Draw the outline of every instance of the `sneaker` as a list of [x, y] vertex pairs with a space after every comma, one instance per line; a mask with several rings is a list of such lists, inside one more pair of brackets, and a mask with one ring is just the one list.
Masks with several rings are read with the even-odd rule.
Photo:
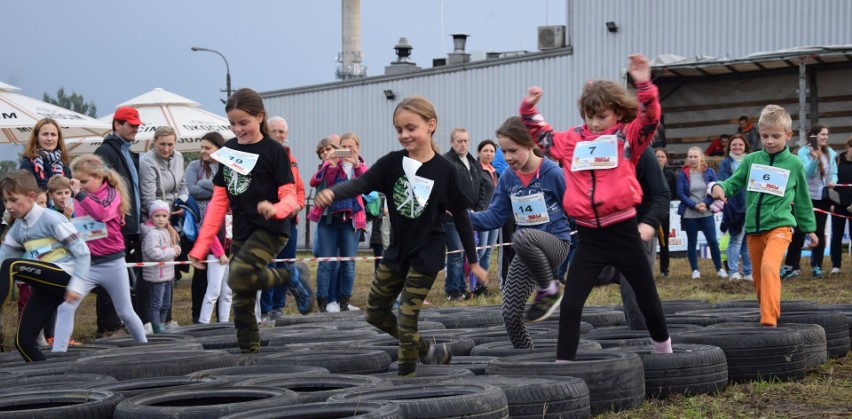
[[451, 302], [456, 301], [463, 301], [464, 297], [460, 291], [451, 291], [447, 296], [447, 300]]
[[660, 274], [660, 278], [669, 278], [670, 275], [669, 272], [661, 272]]
[[692, 279], [700, 279], [701, 277], [700, 271], [696, 270], [693, 270], [692, 273]]
[[362, 310], [358, 307], [351, 304], [347, 304], [348, 310], [351, 311], [359, 311]]
[[744, 276], [743, 279], [747, 281], [754, 281], [753, 276], [752, 274], [748, 274]]
[[717, 272], [717, 276], [720, 278], [728, 278], [728, 274], [725, 269], [719, 269]]
[[427, 353], [419, 357], [421, 364], [448, 364], [452, 358], [452, 352], [447, 348], [447, 343], [437, 344], [430, 342]]
[[742, 280], [744, 279], [742, 275], [738, 272], [736, 272], [731, 275], [730, 276], [730, 281], [737, 281]]
[[154, 334], [152, 323], [149, 322], [144, 324], [145, 333], [146, 335], [150, 335]]
[[563, 296], [563, 287], [557, 284], [557, 290], [555, 293], [551, 294], [546, 291], [538, 290], [534, 302], [527, 310], [526, 317], [526, 321], [533, 323], [545, 320], [550, 317], [559, 305]]
[[275, 327], [276, 319], [271, 316], [270, 313], [269, 313], [262, 315], [260, 320], [258, 323], [258, 327], [261, 328], [270, 328]]
[[829, 275], [831, 275], [840, 274], [841, 272], [840, 268], [836, 267], [833, 267], [830, 272]]
[[280, 318], [283, 318], [285, 315], [281, 309], [275, 309], [268, 313], [269, 318], [274, 322], [276, 320]]
[[814, 266], [813, 268], [812, 266], [812, 279], [815, 279], [822, 278], [823, 274], [822, 268], [818, 266]]
[[340, 307], [338, 302], [334, 301], [335, 302], [329, 302], [326, 307], [327, 312], [333, 313], [340, 312]]
[[303, 281], [291, 277], [291, 281], [288, 283], [287, 290], [296, 300], [298, 311], [303, 315], [307, 315], [313, 310], [314, 298], [314, 293], [309, 284], [307, 284]]
[[167, 333], [171, 333], [175, 331], [180, 327], [178, 323], [176, 321], [172, 320], [172, 321], [166, 323], [163, 327], [163, 332]]
[[795, 269], [795, 270], [788, 266], [784, 266], [781, 271], [780, 273], [780, 277], [783, 281], [784, 280], [790, 279], [798, 276], [801, 274], [801, 270]]

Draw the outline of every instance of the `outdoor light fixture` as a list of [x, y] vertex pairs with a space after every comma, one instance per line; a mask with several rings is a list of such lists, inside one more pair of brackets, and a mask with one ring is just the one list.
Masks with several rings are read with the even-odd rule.
[[609, 21], [605, 23], [606, 27], [609, 32], [614, 33], [618, 32], [618, 26], [613, 21]]
[[393, 100], [397, 97], [396, 96], [392, 89], [387, 89], [383, 91], [383, 92], [387, 100]]
[[199, 47], [191, 47], [191, 50], [195, 52], [201, 51], [205, 51], [214, 53], [219, 55], [225, 61], [226, 67], [226, 89], [227, 97], [230, 98], [232, 90], [231, 89], [231, 80], [228, 62], [224, 55], [217, 51], [210, 49]]

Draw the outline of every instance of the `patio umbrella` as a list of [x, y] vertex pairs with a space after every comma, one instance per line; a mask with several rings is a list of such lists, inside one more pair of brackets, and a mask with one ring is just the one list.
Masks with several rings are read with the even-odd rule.
[[[163, 126], [172, 127], [177, 133], [176, 150], [183, 152], [194, 152], [199, 150], [199, 143], [202, 136], [207, 133], [213, 131], [219, 132], [227, 139], [233, 138], [234, 134], [230, 130], [229, 121], [225, 118], [202, 109], [200, 104], [189, 99], [159, 88], [155, 89], [117, 105], [116, 108], [123, 106], [130, 106], [138, 110], [143, 123], [140, 127], [136, 139], [131, 149], [137, 152], [145, 152], [149, 147], [149, 143], [158, 127]], [[77, 155], [92, 152], [102, 143], [102, 136], [70, 141], [66, 144], [70, 154]], [[111, 114], [99, 119], [111, 127], [112, 119]]]
[[20, 94], [20, 88], [0, 82], [0, 143], [25, 144], [28, 140], [33, 127], [38, 121], [46, 117], [50, 117], [57, 121], [62, 129], [64, 139], [79, 137], [101, 136], [110, 130], [110, 125], [85, 115]]

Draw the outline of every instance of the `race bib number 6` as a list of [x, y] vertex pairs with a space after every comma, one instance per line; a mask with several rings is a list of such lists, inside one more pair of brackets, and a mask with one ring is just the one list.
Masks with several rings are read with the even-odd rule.
[[786, 188], [790, 174], [789, 170], [771, 166], [759, 164], [752, 164], [750, 170], [748, 182], [747, 186], [747, 190], [751, 192], [765, 193], [783, 197], [785, 193]]

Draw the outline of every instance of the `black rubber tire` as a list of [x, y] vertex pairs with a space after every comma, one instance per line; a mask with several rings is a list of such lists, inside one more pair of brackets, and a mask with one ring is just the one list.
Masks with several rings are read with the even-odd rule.
[[760, 317], [760, 313], [758, 308], [718, 308], [703, 310], [698, 310], [684, 311], [672, 316], [667, 316], [667, 321], [669, 317], [676, 318], [679, 316], [699, 316], [712, 317], [721, 319], [725, 322], [758, 322]]
[[97, 339], [94, 342], [98, 344], [110, 345], [116, 347], [127, 347], [146, 346], [179, 343], [192, 339], [194, 337], [188, 334], [172, 333], [160, 333], [162, 334], [146, 335], [147, 341], [146, 343], [139, 343], [133, 340], [132, 336], [124, 336], [108, 337]]
[[[795, 330], [801, 333], [803, 337], [805, 357], [805, 364], [807, 369], [813, 369], [826, 362], [828, 357], [827, 351], [825, 330], [817, 324], [807, 324], [797, 323], [779, 322], [777, 328]], [[737, 323], [721, 323], [716, 325], [708, 326], [708, 328], [720, 328], [724, 329], [737, 327], [746, 328], [756, 328], [763, 327], [758, 323], [735, 322]]]
[[487, 375], [526, 376], [555, 379], [561, 376], [575, 377], [584, 380], [589, 389], [591, 414], [595, 415], [610, 411], [620, 411], [641, 406], [645, 396], [644, 371], [642, 361], [636, 353], [625, 351], [593, 351], [577, 353], [575, 361], [567, 363], [555, 363], [555, 353], [518, 355], [499, 359], [491, 363], [487, 369]]
[[[470, 370], [461, 366], [446, 364], [440, 365], [418, 364], [416, 367], [416, 377], [462, 377], [476, 375]], [[398, 363], [394, 362], [389, 365], [388, 372], [384, 373], [376, 374], [376, 376], [389, 379], [393, 378], [397, 378], [398, 367]]]
[[333, 395], [350, 391], [354, 389], [368, 385], [374, 386], [388, 383], [382, 378], [377, 376], [363, 375], [323, 374], [312, 374], [313, 375], [265, 377], [259, 377], [240, 382], [238, 386], [257, 387], [267, 387], [282, 388], [294, 391], [299, 395], [299, 403], [313, 403], [324, 402]]
[[597, 328], [592, 330], [589, 334], [585, 335], [585, 339], [599, 342], [603, 349], [617, 347], [649, 346], [653, 343], [647, 330], [629, 330], [618, 327], [613, 329], [603, 328]]
[[[492, 342], [510, 342], [508, 334], [504, 325], [501, 325], [465, 333], [460, 336], [472, 339], [475, 345]], [[558, 330], [545, 327], [540, 327], [536, 326], [528, 326], [527, 330], [532, 339], [554, 339], [558, 338]]]
[[[559, 326], [559, 320], [558, 316], [551, 316], [549, 319], [539, 322], [534, 323], [535, 327], [540, 328], [544, 328], [552, 330], [558, 330]], [[588, 333], [595, 328], [591, 323], [584, 321], [580, 321], [580, 334], [583, 335]], [[529, 327], [530, 325], [526, 325]]]
[[[421, 338], [437, 344], [447, 343], [451, 353], [455, 356], [468, 356], [474, 347], [474, 343], [472, 339], [461, 336], [443, 336], [429, 335], [423, 336], [421, 333]], [[352, 347], [383, 351], [389, 355], [392, 361], [398, 361], [398, 356], [399, 348], [397, 339], [391, 336], [386, 335], [370, 339], [354, 342], [352, 342]]]
[[195, 324], [179, 327], [168, 333], [187, 335], [194, 337], [199, 337], [230, 334], [235, 335], [235, 327], [233, 323], [208, 323], [206, 324]]
[[[787, 311], [809, 311], [818, 309], [818, 304], [812, 301], [800, 300], [782, 300], [780, 303], [780, 307], [782, 314]], [[748, 308], [759, 309], [759, 303], [755, 300], [734, 300], [730, 301], [726, 301], [717, 303], [714, 308]]]
[[714, 305], [707, 300], [686, 300], [661, 300], [661, 304], [664, 312], [666, 315], [675, 314], [681, 311], [708, 309], [712, 309]]
[[8, 363], [4, 365], [4, 368], [0, 369], [0, 373], [5, 372], [20, 374], [26, 377], [30, 377], [50, 375], [58, 375], [67, 373], [72, 363], [67, 360], [56, 358], [38, 362], [24, 362]]
[[829, 357], [835, 358], [844, 357], [848, 354], [850, 347], [849, 325], [845, 313], [834, 311], [822, 311], [814, 310], [812, 311], [800, 311], [782, 312], [779, 321], [790, 323], [817, 324], [821, 326], [825, 330], [827, 352]]
[[718, 346], [725, 352], [728, 368], [728, 377], [731, 382], [743, 382], [757, 380], [795, 380], [803, 378], [806, 373], [804, 346], [804, 340], [800, 332], [787, 329], [757, 327], [749, 328], [714, 329], [708, 328], [671, 335], [674, 343], [702, 344]]
[[114, 419], [165, 418], [205, 419], [267, 407], [298, 404], [298, 395], [293, 391], [282, 389], [258, 387], [238, 387], [230, 386], [205, 388], [201, 391], [194, 388], [147, 393], [126, 399], [119, 403], [115, 410]]
[[652, 354], [652, 348], [621, 348], [637, 353], [641, 358], [644, 370], [646, 396], [663, 399], [672, 394], [694, 395], [701, 394], [717, 394], [724, 390], [727, 385], [728, 379], [727, 361], [723, 350], [717, 346], [703, 345], [673, 344], [673, 354]]
[[296, 343], [347, 342], [351, 343], [357, 341], [370, 339], [379, 336], [377, 332], [367, 329], [345, 330], [337, 330], [325, 331], [319, 334], [309, 334], [302, 331], [288, 331], [284, 328], [261, 329], [261, 337], [269, 340], [269, 346], [282, 346]]
[[347, 312], [325, 313], [315, 313], [305, 316], [284, 316], [277, 319], [275, 323], [275, 328], [286, 327], [292, 325], [310, 323], [316, 323], [329, 324], [333, 325], [335, 321], [350, 321], [363, 316], [363, 313], [358, 311], [349, 311]]
[[449, 315], [445, 315], [429, 319], [443, 323], [447, 329], [471, 328], [476, 329], [481, 329], [504, 324], [502, 316], [499, 311], [490, 310], [492, 311], [483, 311], [465, 312]]
[[222, 351], [156, 351], [149, 353], [140, 352], [132, 353], [120, 353], [91, 356], [75, 360], [68, 369], [69, 372], [86, 373], [94, 373], [110, 375], [121, 381], [131, 379], [183, 375], [201, 370], [232, 366], [236, 365], [234, 358]]
[[667, 325], [674, 325], [678, 324], [695, 325], [705, 327], [710, 325], [732, 321], [736, 321], [736, 319], [729, 319], [725, 317], [718, 316], [698, 315], [680, 313], [676, 314], [666, 315], [666, 319]]
[[[493, 356], [498, 358], [534, 353], [554, 353], [557, 345], [557, 339], [543, 339], [534, 341], [535, 347], [530, 349], [524, 349], [514, 348], [512, 344], [508, 342], [493, 342], [475, 346], [469, 355], [474, 356]], [[600, 343], [586, 339], [580, 339], [578, 346], [578, 351], [591, 351], [600, 350], [602, 347]]]
[[115, 378], [111, 376], [99, 374], [60, 374], [62, 375], [24, 377], [13, 380], [0, 382], [0, 393], [5, 394], [38, 390], [56, 390], [72, 388], [76, 389], [89, 388], [102, 384], [116, 382]]
[[626, 325], [626, 318], [623, 312], [612, 309], [605, 310], [599, 309], [592, 309], [589, 307], [585, 307], [581, 315], [581, 320], [590, 323], [594, 328], [609, 326], [615, 326]]
[[100, 391], [88, 389], [51, 389], [49, 390], [34, 390], [0, 395], [0, 410], [3, 418], [16, 419], [29, 419], [33, 418], [46, 419], [81, 419], [112, 418], [117, 405], [121, 400], [121, 396], [107, 391]]
[[487, 366], [490, 362], [499, 358], [492, 356], [454, 356], [448, 365], [454, 366], [470, 370], [475, 375], [485, 375]]
[[[204, 336], [193, 338], [192, 341], [201, 345], [204, 350], [231, 349], [239, 347], [239, 343], [235, 334], [226, 335], [220, 335]], [[269, 346], [269, 339], [261, 336], [259, 342], [261, 347]]]
[[336, 395], [329, 398], [329, 402], [336, 401], [349, 401], [353, 402], [370, 401], [387, 401], [397, 404], [406, 418], [444, 418], [457, 417], [486, 419], [491, 418], [508, 418], [508, 406], [506, 396], [502, 390], [491, 385], [476, 384], [422, 383], [389, 387], [363, 388], [346, 393]]
[[187, 388], [210, 387], [216, 387], [227, 386], [231, 384], [230, 380], [225, 376], [192, 378], [185, 376], [169, 376], [165, 377], [144, 378], [106, 383], [90, 387], [91, 389], [109, 391], [120, 395], [124, 398], [128, 398], [143, 394], [160, 391], [168, 391]]
[[371, 402], [322, 402], [315, 403], [257, 409], [225, 416], [219, 419], [267, 419], [271, 418], [282, 419], [311, 419], [334, 418], [375, 419], [405, 419], [400, 407], [393, 403]]
[[563, 419], [572, 418], [590, 418], [590, 410], [589, 389], [582, 379], [571, 377], [536, 378], [490, 375], [481, 377], [449, 379], [445, 382], [456, 384], [487, 384], [500, 388], [506, 394], [510, 417], [514, 419], [557, 418]]
[[305, 375], [330, 374], [326, 368], [316, 366], [298, 365], [238, 365], [238, 366], [220, 368], [198, 371], [186, 375], [191, 378], [214, 377], [226, 377], [233, 385], [249, 379], [275, 377], [285, 376], [289, 377]]
[[332, 373], [341, 374], [374, 374], [386, 372], [391, 362], [390, 356], [383, 351], [366, 349], [351, 348], [335, 350], [331, 349], [317, 349], [310, 351], [274, 353], [257, 359], [258, 365], [280, 365], [284, 364], [295, 365], [311, 365], [325, 368]]

